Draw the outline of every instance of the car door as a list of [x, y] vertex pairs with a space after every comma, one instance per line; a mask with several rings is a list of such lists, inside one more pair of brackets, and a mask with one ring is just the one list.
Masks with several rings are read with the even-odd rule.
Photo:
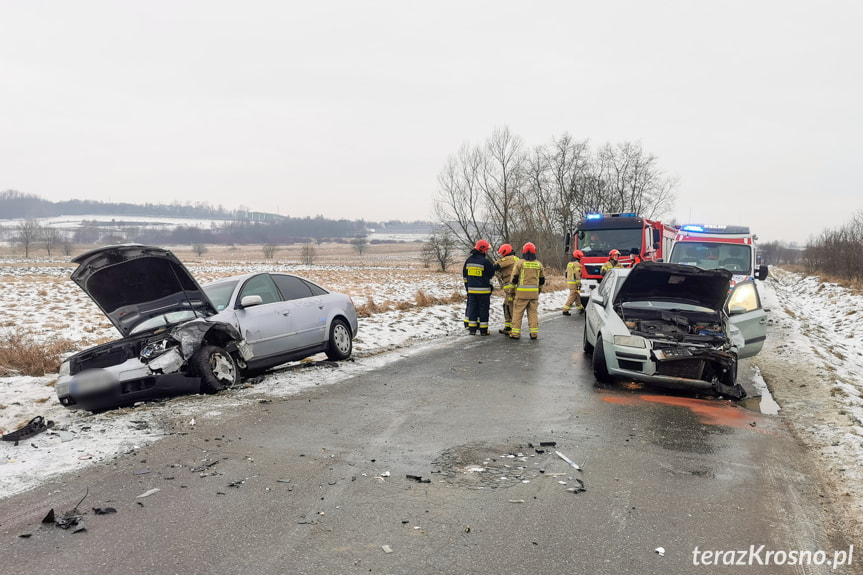
[[753, 280], [748, 280], [735, 285], [726, 301], [725, 310], [728, 315], [730, 323], [739, 329], [744, 340], [744, 346], [738, 350], [738, 358], [752, 357], [760, 352], [766, 339], [766, 312], [762, 308], [759, 294]]
[[596, 290], [592, 293], [586, 308], [585, 318], [586, 326], [586, 336], [590, 345], [595, 345], [596, 341], [596, 334], [600, 332], [607, 319], [608, 314], [607, 307], [614, 293], [614, 286], [618, 278], [615, 270], [610, 270], [607, 275], [600, 283]]
[[293, 333], [293, 344], [295, 349], [305, 348], [320, 344], [327, 340], [329, 336], [326, 330], [328, 317], [327, 316], [326, 302], [329, 294], [313, 292], [309, 284], [298, 277], [285, 274], [270, 274], [280, 291], [285, 302], [285, 306]]
[[[251, 348], [255, 360], [282, 353], [293, 345], [291, 338], [293, 330], [290, 325], [290, 310], [269, 274], [261, 273], [245, 281], [237, 297], [237, 307], [235, 314], [243, 337]], [[254, 305], [243, 306], [242, 301], [248, 296], [260, 296], [261, 302]]]

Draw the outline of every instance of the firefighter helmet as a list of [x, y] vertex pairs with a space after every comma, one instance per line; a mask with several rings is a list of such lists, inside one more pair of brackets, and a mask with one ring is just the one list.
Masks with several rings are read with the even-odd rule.
[[476, 242], [474, 249], [484, 255], [491, 247], [490, 243], [483, 239], [481, 239]]
[[501, 245], [498, 250], [498, 254], [503, 257], [504, 257], [513, 253], [513, 249], [511, 245], [507, 243]]
[[522, 249], [522, 253], [529, 253], [536, 254], [536, 248], [534, 244], [530, 242], [526, 242], [528, 243], [525, 243]]
[[614, 259], [618, 259], [620, 256], [620, 251], [616, 249], [612, 249], [609, 253], [609, 258]]
[[585, 256], [584, 255], [583, 251], [576, 249], [572, 254], [574, 258], [579, 259], [583, 258]]

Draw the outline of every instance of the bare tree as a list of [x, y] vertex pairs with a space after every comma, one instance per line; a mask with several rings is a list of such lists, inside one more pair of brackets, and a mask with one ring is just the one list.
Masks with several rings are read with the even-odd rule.
[[43, 243], [49, 257], [51, 256], [51, 248], [61, 239], [62, 235], [60, 231], [56, 228], [47, 225], [45, 226], [41, 226], [39, 230], [39, 238]]
[[454, 240], [466, 248], [472, 247], [476, 239], [487, 235], [483, 199], [478, 184], [479, 175], [485, 160], [482, 150], [463, 145], [456, 156], [449, 158], [445, 167], [438, 177], [439, 192], [435, 202], [435, 212], [440, 224], [447, 229]]
[[303, 264], [308, 266], [314, 265], [317, 258], [317, 251], [316, 247], [313, 242], [307, 242], [301, 246], [300, 253], [300, 257]]
[[201, 243], [195, 243], [192, 247], [193, 253], [200, 257], [201, 256], [205, 253], [207, 252], [207, 248], [205, 244]]
[[479, 184], [484, 200], [484, 210], [492, 227], [489, 236], [496, 240], [509, 237], [517, 223], [519, 205], [522, 199], [522, 187], [524, 183], [526, 158], [521, 138], [511, 133], [508, 127], [495, 130], [485, 147], [486, 154], [483, 162]]
[[421, 253], [424, 262], [437, 262], [441, 271], [446, 271], [447, 267], [453, 263], [458, 247], [458, 242], [451, 231], [447, 228], [442, 226], [436, 229], [422, 247]]
[[25, 254], [25, 258], [29, 258], [31, 248], [36, 241], [38, 241], [41, 235], [41, 226], [37, 219], [28, 219], [19, 223], [16, 227], [16, 234], [15, 241], [23, 246]]
[[368, 250], [369, 246], [369, 242], [367, 236], [363, 235], [351, 239], [349, 242], [355, 252], [361, 256]]
[[277, 246], [270, 244], [266, 244], [262, 246], [262, 252], [265, 259], [273, 259], [274, 256], [277, 250]]
[[563, 238], [574, 229], [577, 222], [590, 212], [635, 212], [642, 216], [655, 218], [667, 212], [673, 204], [677, 181], [663, 175], [654, 156], [644, 153], [640, 145], [626, 142], [618, 145], [607, 144], [592, 154], [587, 140], [577, 141], [567, 134], [552, 139], [551, 143], [526, 152], [520, 138], [505, 128], [495, 131], [482, 147], [462, 146], [457, 154], [449, 158], [438, 178], [439, 188], [435, 201], [435, 212], [439, 223], [447, 229], [459, 246], [469, 250], [480, 237], [495, 243], [507, 242], [515, 245], [525, 241], [533, 241], [552, 266], [561, 266], [567, 258], [563, 252]]

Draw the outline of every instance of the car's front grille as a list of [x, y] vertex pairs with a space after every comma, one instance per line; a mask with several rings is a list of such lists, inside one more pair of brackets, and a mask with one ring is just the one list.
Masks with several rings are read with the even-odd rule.
[[623, 360], [618, 358], [619, 367], [622, 369], [639, 372], [643, 370], [643, 362], [639, 362], [627, 360]]
[[665, 376], [693, 379], [701, 379], [704, 369], [704, 360], [693, 358], [691, 359], [659, 362], [657, 366], [657, 374]]

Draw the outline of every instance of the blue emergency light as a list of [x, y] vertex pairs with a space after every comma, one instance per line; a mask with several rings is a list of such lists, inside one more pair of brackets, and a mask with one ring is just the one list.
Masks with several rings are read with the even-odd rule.
[[704, 228], [700, 226], [694, 225], [685, 225], [681, 228], [683, 231], [700, 232], [704, 232]]
[[588, 220], [595, 220], [600, 219], [602, 218], [602, 214], [596, 213], [588, 213], [590, 214], [586, 214], [585, 218]]

